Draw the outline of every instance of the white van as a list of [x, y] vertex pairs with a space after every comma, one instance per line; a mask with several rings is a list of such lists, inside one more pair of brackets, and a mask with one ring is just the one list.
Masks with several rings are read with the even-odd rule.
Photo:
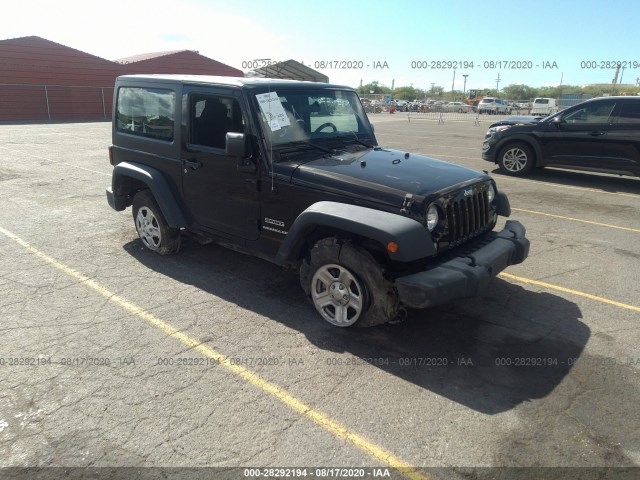
[[558, 107], [554, 98], [535, 98], [532, 104], [531, 115], [549, 115], [558, 111]]

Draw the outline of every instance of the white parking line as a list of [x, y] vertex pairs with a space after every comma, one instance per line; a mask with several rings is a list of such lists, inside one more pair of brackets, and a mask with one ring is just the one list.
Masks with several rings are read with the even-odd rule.
[[112, 175], [111, 173], [107, 173], [94, 170], [83, 167], [66, 162], [53, 160], [52, 159], [16, 150], [11, 149], [1, 146], [0, 145], [0, 149], [13, 153], [18, 154], [24, 155], [41, 160], [47, 161], [55, 164], [59, 164], [63, 165], [70, 166], [76, 169], [79, 169], [102, 175], [111, 177]]

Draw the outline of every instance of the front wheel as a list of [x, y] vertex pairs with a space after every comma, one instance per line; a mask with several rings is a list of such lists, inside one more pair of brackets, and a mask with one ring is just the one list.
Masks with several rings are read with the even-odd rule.
[[309, 258], [304, 261], [300, 269], [300, 281], [303, 289], [322, 318], [333, 325], [341, 327], [358, 326], [371, 326], [395, 320], [401, 312], [397, 293], [391, 282], [385, 279], [381, 268], [369, 252], [347, 241], [343, 241], [336, 238], [326, 238], [317, 242], [309, 253]]
[[132, 205], [132, 211], [136, 230], [143, 244], [149, 249], [163, 255], [177, 253], [181, 245], [180, 230], [169, 226], [164, 217], [152, 193], [148, 190], [143, 190], [135, 194]]
[[500, 170], [504, 173], [511, 176], [523, 176], [530, 172], [535, 167], [535, 160], [533, 151], [528, 145], [521, 143], [513, 143], [502, 148], [498, 156], [498, 162]]
[[345, 327], [353, 325], [363, 316], [368, 306], [368, 298], [369, 294], [363, 282], [350, 269], [338, 264], [326, 264], [319, 267], [315, 272], [312, 278], [310, 291], [311, 299], [316, 309], [325, 320], [337, 326]]

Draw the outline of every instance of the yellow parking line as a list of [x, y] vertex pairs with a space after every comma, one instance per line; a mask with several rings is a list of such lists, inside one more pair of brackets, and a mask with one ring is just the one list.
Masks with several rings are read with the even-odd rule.
[[640, 229], [637, 229], [609, 224], [591, 221], [575, 218], [541, 212], [530, 210], [511, 207], [513, 211], [515, 211], [533, 214], [573, 221], [589, 224], [610, 228], [624, 230], [633, 232], [640, 233]]
[[548, 182], [542, 182], [538, 181], [519, 178], [509, 177], [511, 176], [500, 175], [500, 181], [505, 180], [509, 180], [519, 182], [523, 182], [532, 183], [538, 185], [577, 190], [594, 193], [620, 196], [634, 198], [640, 198], [640, 195], [631, 193], [611, 192], [605, 190], [582, 187], [567, 185], [561, 185]]
[[269, 394], [302, 416], [307, 418], [337, 437], [346, 440], [367, 454], [391, 468], [395, 469], [405, 477], [412, 480], [425, 480], [431, 478], [410, 464], [402, 460], [384, 448], [373, 443], [334, 420], [327, 415], [298, 399], [283, 389], [245, 368], [231, 363], [230, 358], [203, 344], [199, 341], [180, 331], [149, 312], [143, 310], [119, 295], [109, 290], [98, 282], [61, 263], [53, 258], [40, 251], [8, 230], [0, 227], [0, 232], [23, 247], [30, 253], [90, 288], [108, 300], [160, 330], [167, 335], [178, 340], [206, 357], [213, 359], [218, 363], [264, 392]]
[[497, 276], [522, 283], [536, 285], [548, 289], [555, 290], [579, 296], [603, 303], [615, 306], [619, 308], [640, 312], [640, 307], [615, 301], [602, 297], [571, 289], [548, 283], [531, 279], [525, 278], [502, 272]]

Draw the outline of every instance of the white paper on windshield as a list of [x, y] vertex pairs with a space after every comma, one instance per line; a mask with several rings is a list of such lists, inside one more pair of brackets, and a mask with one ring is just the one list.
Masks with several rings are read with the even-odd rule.
[[290, 122], [285, 110], [276, 92], [268, 92], [270, 93], [258, 94], [256, 96], [261, 110], [267, 120], [272, 131], [278, 130], [282, 127], [289, 126]]

